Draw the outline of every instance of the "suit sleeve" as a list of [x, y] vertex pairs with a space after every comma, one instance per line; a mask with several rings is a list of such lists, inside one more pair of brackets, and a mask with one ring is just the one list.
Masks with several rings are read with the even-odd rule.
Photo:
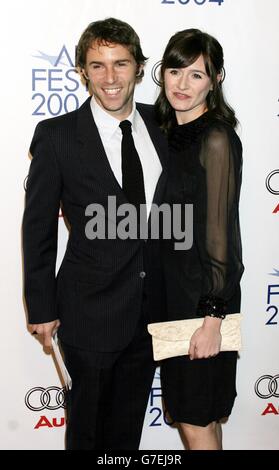
[[58, 219], [62, 186], [62, 182], [54, 147], [45, 122], [38, 124], [31, 143], [30, 150], [32, 157], [27, 183], [26, 202], [22, 226], [23, 238], [24, 272], [24, 290], [29, 323], [43, 323], [57, 319], [55, 270], [57, 253], [57, 241]]
[[201, 260], [203, 268], [203, 295], [199, 306], [200, 314], [206, 314], [214, 313], [225, 314], [227, 301], [232, 297], [239, 282], [243, 271], [241, 256], [241, 246], [238, 211], [241, 165], [241, 149], [233, 145], [226, 129], [218, 128], [212, 130], [203, 143], [200, 158], [206, 173], [206, 192], [207, 196], [206, 207], [206, 218], [205, 249], [201, 250]]

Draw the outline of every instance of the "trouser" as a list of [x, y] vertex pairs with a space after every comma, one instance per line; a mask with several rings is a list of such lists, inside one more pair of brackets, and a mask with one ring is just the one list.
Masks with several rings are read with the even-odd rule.
[[67, 404], [66, 450], [81, 449], [86, 450], [135, 449], [139, 447], [146, 408], [155, 370], [155, 364], [152, 357], [151, 338], [146, 329], [147, 322], [146, 317], [142, 315], [133, 338], [129, 345], [122, 351], [105, 353], [95, 352], [74, 348], [62, 342], [62, 348], [64, 352], [66, 365], [72, 378], [72, 388], [67, 394], [66, 400]]

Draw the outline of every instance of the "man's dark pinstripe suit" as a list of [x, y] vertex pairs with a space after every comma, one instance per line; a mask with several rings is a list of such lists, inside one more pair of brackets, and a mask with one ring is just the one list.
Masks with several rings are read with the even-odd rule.
[[[85, 208], [92, 203], [98, 203], [107, 208], [108, 196], [116, 196], [116, 206], [128, 202], [111, 169], [92, 115], [89, 98], [78, 110], [65, 115], [43, 121], [38, 124], [29, 150], [33, 156], [28, 179], [25, 211], [23, 221], [23, 238], [25, 281], [25, 295], [30, 323], [44, 323], [60, 318], [59, 336], [64, 346], [86, 351], [96, 358], [120, 355], [131, 343], [142, 319], [144, 309], [146, 322], [162, 319], [165, 301], [158, 240], [120, 240], [100, 239], [88, 240], [85, 235], [85, 226], [89, 219], [85, 215]], [[138, 104], [137, 108], [143, 118], [161, 162], [163, 169], [156, 188], [153, 203], [161, 204], [166, 176], [167, 145], [153, 118], [153, 108], [149, 105]], [[70, 227], [66, 252], [57, 277], [55, 273], [58, 217], [60, 202]], [[155, 368], [150, 357], [151, 372]], [[86, 444], [75, 444], [81, 447]]]

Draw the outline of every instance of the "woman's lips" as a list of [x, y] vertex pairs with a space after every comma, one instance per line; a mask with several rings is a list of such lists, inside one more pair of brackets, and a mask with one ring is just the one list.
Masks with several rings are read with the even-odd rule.
[[191, 98], [189, 95], [181, 93], [176, 92], [175, 94], [174, 92], [174, 96], [178, 99], [183, 100], [187, 100]]

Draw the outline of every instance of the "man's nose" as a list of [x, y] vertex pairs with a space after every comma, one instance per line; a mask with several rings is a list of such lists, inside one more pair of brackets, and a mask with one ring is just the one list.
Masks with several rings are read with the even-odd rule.
[[106, 70], [106, 82], [110, 83], [114, 83], [116, 76], [116, 75], [115, 71], [113, 67], [108, 67]]

